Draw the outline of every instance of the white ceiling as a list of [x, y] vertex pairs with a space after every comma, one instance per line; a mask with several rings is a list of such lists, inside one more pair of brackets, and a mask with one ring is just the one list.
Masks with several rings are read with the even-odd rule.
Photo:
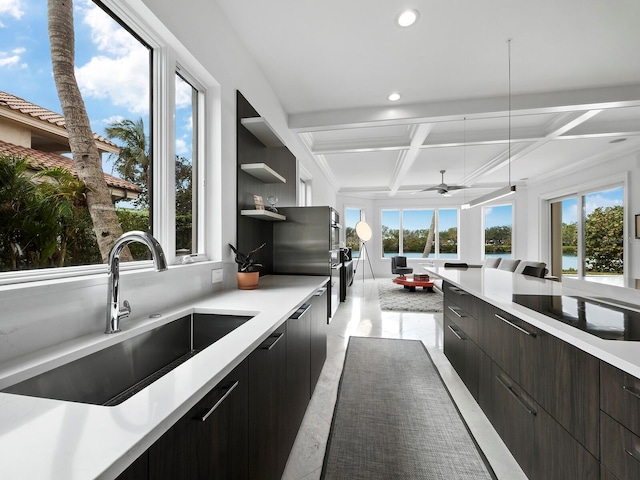
[[[640, 148], [640, 0], [411, 0], [399, 2], [392, 0], [217, 0], [246, 46], [254, 54], [289, 117], [289, 126], [300, 137], [339, 193], [374, 198], [410, 195], [441, 182], [440, 170], [446, 170], [445, 183], [469, 186], [464, 195], [480, 195], [509, 181], [518, 184], [536, 181]], [[417, 24], [403, 30], [393, 22], [403, 8], [416, 8], [421, 14]], [[393, 90], [403, 93], [400, 101], [393, 103], [385, 99]], [[437, 196], [437, 192], [422, 192], [417, 196]], [[510, 69], [507, 39], [511, 39]], [[609, 143], [624, 137], [626, 141]]]

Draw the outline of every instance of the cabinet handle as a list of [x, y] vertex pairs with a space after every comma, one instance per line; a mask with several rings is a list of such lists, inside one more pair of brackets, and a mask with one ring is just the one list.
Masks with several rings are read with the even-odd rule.
[[536, 338], [536, 334], [528, 331], [525, 329], [506, 319], [498, 314], [494, 314], [496, 318], [497, 318], [502, 321], [521, 332], [533, 338]]
[[311, 308], [311, 304], [306, 303], [300, 306], [289, 318], [290, 319], [299, 319], [305, 315], [309, 310]]
[[271, 350], [278, 342], [284, 335], [284, 333], [280, 333], [276, 336], [272, 336], [268, 338], [270, 339], [274, 339], [270, 344], [266, 345], [265, 344], [266, 342], [263, 343], [260, 348], [264, 350]]
[[466, 315], [462, 315], [458, 312], [456, 308], [449, 306], [448, 305], [448, 309], [452, 311], [457, 317], [461, 318], [466, 317]]
[[640, 463], [640, 454], [634, 450], [630, 450], [625, 448], [624, 451], [636, 461]]
[[537, 412], [528, 406], [526, 402], [517, 395], [513, 388], [504, 382], [500, 377], [501, 376], [496, 375], [495, 377], [498, 381], [518, 402], [527, 412], [533, 416], [537, 416]]
[[632, 386], [628, 386], [624, 385], [622, 388], [627, 392], [640, 399], [640, 392], [638, 392], [636, 388]]
[[459, 289], [455, 287], [449, 287], [449, 290], [456, 294], [460, 296], [468, 295], [468, 293], [463, 290]]
[[209, 416], [217, 409], [239, 384], [239, 381], [236, 381], [232, 386], [227, 388], [226, 390], [227, 390], [224, 394], [213, 406], [207, 413], [203, 415], [199, 420], [203, 422], [206, 421]]
[[466, 340], [461, 336], [460, 336], [454, 328], [450, 325], [448, 325], [448, 329], [460, 340]]

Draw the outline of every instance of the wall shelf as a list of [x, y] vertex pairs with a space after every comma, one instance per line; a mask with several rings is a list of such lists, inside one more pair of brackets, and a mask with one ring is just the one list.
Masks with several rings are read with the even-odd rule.
[[263, 117], [248, 117], [241, 119], [241, 124], [246, 128], [267, 147], [280, 147], [286, 145], [275, 132]]
[[264, 163], [251, 163], [247, 164], [241, 164], [241, 169], [247, 173], [260, 180], [265, 183], [286, 183], [286, 179], [274, 170]]
[[256, 218], [261, 220], [270, 221], [286, 221], [286, 216], [266, 210], [241, 210], [241, 215]]

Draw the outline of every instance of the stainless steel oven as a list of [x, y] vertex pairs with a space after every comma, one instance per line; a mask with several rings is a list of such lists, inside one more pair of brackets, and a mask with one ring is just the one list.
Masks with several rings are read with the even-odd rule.
[[340, 231], [341, 227], [339, 221], [339, 215], [337, 211], [331, 208], [331, 239], [330, 250], [334, 251], [340, 249]]

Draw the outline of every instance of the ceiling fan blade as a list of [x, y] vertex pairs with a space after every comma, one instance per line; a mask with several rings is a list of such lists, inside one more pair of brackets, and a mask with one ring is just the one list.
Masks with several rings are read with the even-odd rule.
[[449, 187], [448, 185], [448, 190], [456, 190], [468, 188], [467, 186], [461, 185], [450, 185]]

